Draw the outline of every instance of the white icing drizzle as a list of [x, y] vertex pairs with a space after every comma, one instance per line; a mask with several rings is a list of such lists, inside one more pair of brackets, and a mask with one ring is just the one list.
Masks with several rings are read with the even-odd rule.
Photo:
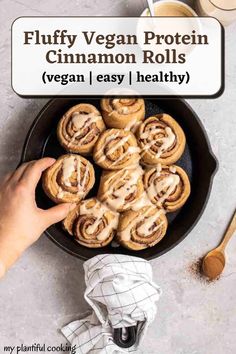
[[175, 186], [179, 183], [180, 179], [178, 175], [174, 175], [172, 174], [168, 176], [166, 176], [162, 179], [156, 183], [155, 184], [157, 193], [159, 193], [166, 189], [174, 189]]
[[[103, 156], [102, 154], [104, 147], [107, 144], [111, 141], [117, 138], [120, 134], [120, 132], [116, 132], [118, 133], [112, 134], [106, 138], [104, 143], [102, 147], [97, 151], [98, 157], [100, 154], [100, 157], [98, 159], [98, 163], [104, 161], [106, 158], [105, 153]], [[122, 154], [119, 158], [114, 161], [113, 161], [111, 165], [115, 165], [120, 161], [126, 156], [129, 154], [138, 153], [140, 152], [140, 148], [136, 146], [129, 146], [126, 152]], [[107, 154], [111, 154], [115, 152], [117, 149], [128, 141], [130, 137], [129, 135], [123, 137], [116, 143], [107, 151]]]
[[120, 113], [123, 114], [128, 114], [129, 110], [130, 109], [126, 106], [120, 108]]
[[80, 186], [81, 182], [81, 172], [80, 174], [81, 171], [80, 170], [81, 166], [81, 162], [79, 158], [77, 160], [77, 185]]
[[126, 127], [123, 129], [126, 131], [131, 131], [135, 133], [139, 126], [140, 124], [141, 126], [142, 121], [137, 121], [136, 117], [135, 119], [134, 117], [127, 125], [126, 123]]
[[[121, 138], [117, 143], [110, 148], [110, 150], [108, 150], [107, 154], [111, 154], [115, 152], [115, 151], [129, 140], [129, 136], [128, 136]], [[105, 154], [104, 156], [101, 157], [101, 160], [106, 158]]]
[[95, 122], [102, 120], [101, 114], [100, 116], [99, 113], [96, 113], [92, 112], [87, 114], [76, 112], [74, 112], [72, 116], [72, 122], [76, 130], [80, 130], [82, 128], [88, 127], [90, 122], [90, 121]]
[[169, 169], [170, 172], [175, 174], [176, 172], [176, 167], [174, 166], [170, 166]]
[[[73, 156], [65, 157], [62, 163], [62, 177], [63, 181], [66, 186], [71, 187], [70, 177], [71, 177], [73, 173], [77, 170], [77, 187], [78, 191], [77, 193], [79, 196], [79, 194], [83, 195], [86, 183], [86, 181], [89, 171], [89, 166], [90, 165], [86, 164], [84, 175], [82, 179], [81, 178], [81, 161], [79, 157], [77, 158]], [[57, 195], [58, 198], [63, 198], [63, 197], [66, 192], [62, 190], [62, 189], [59, 185], [59, 189]]]
[[92, 118], [96, 117], [94, 113], [85, 114], [85, 113], [74, 112], [72, 115], [71, 122], [72, 120], [73, 125], [77, 131], [84, 127], [90, 120]]
[[126, 127], [124, 129], [125, 131], [129, 131], [134, 127], [137, 122], [136, 123], [136, 118], [133, 118], [127, 125], [126, 123]]
[[134, 211], [137, 211], [142, 208], [148, 206], [153, 206], [153, 205], [148, 197], [147, 193], [144, 191], [139, 199], [135, 201], [136, 202], [132, 205], [131, 209]]
[[136, 153], [140, 153], [141, 149], [139, 147], [135, 146], [129, 146], [127, 150], [127, 153], [133, 154]]
[[[124, 153], [117, 159], [111, 163], [111, 166], [116, 165], [121, 161], [129, 154], [139, 153], [140, 152], [140, 148], [138, 147], [133, 146], [129, 146], [126, 152]], [[138, 161], [135, 166], [137, 165], [138, 168]], [[134, 167], [133, 165], [132, 168]]]
[[[81, 134], [81, 129], [85, 129], [89, 126], [91, 122], [95, 122], [102, 119], [100, 115], [96, 114], [93, 112], [86, 114], [77, 112], [73, 112], [71, 120], [72, 120], [72, 123], [76, 130], [74, 133], [72, 138], [68, 145], [69, 146], [71, 146], [74, 142], [77, 137]], [[81, 139], [80, 142], [81, 143], [85, 140], [88, 135], [92, 133], [92, 131], [89, 131], [88, 134]]]
[[[169, 127], [167, 127], [165, 128], [166, 136], [159, 138], [153, 139], [149, 142], [146, 142], [146, 143], [142, 150], [143, 150], [142, 153], [143, 154], [159, 141], [161, 142], [161, 144], [158, 149], [156, 153], [155, 152], [155, 157], [158, 158], [162, 155], [162, 153], [168, 150], [168, 148], [172, 146], [176, 138], [176, 137], [171, 128]], [[141, 139], [145, 139], [149, 137], [150, 136], [150, 132], [155, 134], [161, 132], [162, 130], [158, 128], [157, 130], [156, 128], [149, 131], [147, 131], [141, 134]]]
[[162, 132], [162, 129], [153, 127], [152, 128], [144, 132], [140, 135], [141, 139], [147, 139], [150, 135], [150, 133], [154, 134], [158, 134], [158, 133]]
[[89, 167], [87, 164], [86, 166], [82, 182], [81, 184], [82, 190], [84, 190], [86, 182], [87, 177], [89, 172]]
[[63, 198], [64, 197], [64, 193], [63, 189], [59, 186], [58, 192], [57, 195], [58, 198]]
[[[160, 210], [152, 216], [148, 217], [143, 224], [140, 225], [137, 229], [137, 231], [145, 236], [150, 230], [153, 225], [160, 215], [161, 215]], [[154, 232], [164, 223], [162, 222], [157, 225], [154, 226], [156, 227], [152, 229], [152, 232]]]
[[129, 140], [129, 136], [124, 136], [126, 137], [122, 137], [116, 144], [112, 146], [108, 152], [108, 154], [113, 154], [118, 148], [122, 146]]
[[116, 108], [110, 112], [109, 115], [110, 115], [115, 111], [117, 111], [119, 115], [120, 114], [128, 114], [129, 112], [129, 107], [125, 106], [122, 106], [122, 102], [120, 102], [120, 99], [113, 99], [112, 102], [112, 104], [116, 106], [117, 105], [120, 104], [121, 106], [122, 107], [117, 106], [118, 107], [114, 107]]
[[[165, 212], [161, 209], [156, 211], [154, 215], [148, 216], [148, 214], [152, 208], [147, 208], [145, 211], [140, 214], [138, 212], [137, 214], [129, 223], [126, 228], [122, 231], [121, 236], [124, 241], [129, 241], [131, 238], [131, 231], [134, 226], [141, 222], [144, 222], [137, 229], [137, 231], [145, 237], [147, 237], [150, 229], [158, 218], [161, 217], [159, 216]], [[163, 224], [162, 222], [155, 226], [155, 231]]]
[[156, 177], [159, 177], [161, 175], [162, 167], [160, 163], [158, 163], [156, 167]]
[[[124, 170], [122, 176], [120, 175], [121, 171], [118, 171], [105, 181], [105, 186], [107, 185], [109, 186], [107, 190], [103, 195], [102, 198], [106, 200], [107, 198], [107, 203], [112, 209], [117, 210], [125, 205], [127, 196], [136, 192], [138, 180], [144, 171], [141, 168], [137, 169], [131, 171], [129, 170]], [[121, 187], [117, 189], [117, 185], [121, 181], [125, 183]], [[135, 203], [135, 199], [130, 204]], [[113, 200], [113, 195], [115, 197]]]
[[70, 156], [66, 158], [64, 158], [62, 165], [62, 173], [64, 184], [67, 186], [71, 186], [70, 179], [71, 176], [75, 170], [75, 160], [74, 156]]
[[100, 159], [99, 157], [98, 162], [101, 162], [105, 160], [106, 158], [105, 154], [103, 157], [102, 155], [104, 147], [104, 146], [114, 139], [116, 139], [120, 134], [119, 130], [118, 132], [114, 133], [116, 134], [112, 134], [109, 136], [107, 136], [103, 145], [97, 152], [98, 155], [100, 155]]
[[161, 205], [173, 192], [180, 181], [180, 177], [179, 176], [174, 174], [170, 174], [170, 175], [164, 177], [158, 181], [157, 179], [152, 183], [148, 186], [147, 191], [148, 194], [151, 199], [153, 199], [164, 191], [166, 192], [158, 199], [158, 205]]
[[[80, 209], [80, 214], [83, 215], [90, 215], [96, 218], [93, 224], [88, 226], [86, 230], [88, 234], [92, 235], [97, 229], [102, 221], [103, 217], [106, 212], [111, 212], [106, 206], [100, 203], [96, 202], [94, 206], [89, 208], [86, 207], [86, 203], [81, 204]], [[97, 235], [97, 240], [102, 241], [104, 241], [112, 230], [117, 228], [118, 224], [118, 217], [119, 216], [114, 213], [113, 212], [113, 217], [109, 224], [105, 226], [101, 232]]]

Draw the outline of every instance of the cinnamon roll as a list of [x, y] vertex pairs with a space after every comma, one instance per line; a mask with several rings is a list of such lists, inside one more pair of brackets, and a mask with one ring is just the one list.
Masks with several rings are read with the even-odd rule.
[[165, 236], [167, 228], [168, 222], [163, 209], [159, 209], [154, 206], [148, 206], [137, 210], [129, 210], [123, 213], [120, 218], [117, 235], [118, 242], [123, 246], [129, 249], [134, 250], [141, 250], [155, 245]]
[[135, 128], [136, 124], [144, 119], [145, 113], [145, 104], [143, 99], [139, 98], [105, 98], [101, 100], [101, 108], [103, 117], [105, 122], [108, 127], [112, 128], [116, 128], [123, 129], [123, 128], [130, 129]]
[[80, 244], [87, 247], [93, 248], [97, 248], [105, 246], [111, 242], [115, 234], [118, 224], [118, 214], [112, 211], [100, 202], [95, 198], [84, 200], [71, 211], [63, 222], [63, 226], [69, 233], [74, 236], [76, 241]]
[[171, 166], [162, 166], [158, 163], [157, 167], [147, 170], [144, 175], [144, 185], [147, 192], [148, 196], [152, 203], [159, 207], [163, 207], [166, 211], [171, 212], [175, 211], [183, 206], [190, 194], [190, 184], [189, 179], [185, 171], [181, 167], [173, 165]]
[[74, 106], [67, 111], [64, 115], [59, 122], [57, 129], [57, 133], [58, 139], [60, 143], [66, 150], [70, 152], [84, 154], [86, 155], [91, 153], [96, 142], [99, 136], [105, 129], [105, 125], [103, 121], [102, 117], [99, 111], [93, 105], [89, 104], [82, 103]]
[[141, 149], [141, 163], [148, 165], [154, 165], [160, 163], [167, 165], [171, 164], [177, 161], [181, 156], [184, 150], [186, 141], [184, 132], [177, 122], [168, 114], [157, 114], [157, 115], [150, 117], [143, 122], [139, 127], [137, 133], [138, 142]]
[[93, 157], [96, 163], [101, 167], [108, 170], [115, 170], [124, 168], [128, 166], [137, 166], [140, 158], [139, 153], [140, 150], [137, 145], [137, 142], [132, 132], [126, 131], [122, 129], [109, 129], [101, 134], [94, 148]]
[[107, 205], [112, 209], [119, 212], [130, 209], [138, 200], [142, 197], [144, 190], [142, 179], [143, 170], [139, 167], [138, 167], [134, 169], [124, 169], [116, 171], [103, 171], [98, 192], [98, 199]]
[[93, 186], [95, 182], [94, 170], [92, 164], [82, 156], [71, 154], [67, 154], [69, 155], [64, 155], [58, 158], [56, 162], [46, 170], [43, 176], [43, 186], [44, 190], [48, 197], [56, 203], [67, 202], [78, 202], [86, 196]]

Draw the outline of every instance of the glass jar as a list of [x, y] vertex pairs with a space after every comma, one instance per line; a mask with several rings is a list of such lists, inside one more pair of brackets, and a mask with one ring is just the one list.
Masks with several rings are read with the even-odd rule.
[[236, 20], [236, 0], [197, 0], [197, 2], [196, 9], [199, 16], [210, 16], [214, 17], [219, 20], [222, 24], [223, 25], [227, 26], [228, 25]]

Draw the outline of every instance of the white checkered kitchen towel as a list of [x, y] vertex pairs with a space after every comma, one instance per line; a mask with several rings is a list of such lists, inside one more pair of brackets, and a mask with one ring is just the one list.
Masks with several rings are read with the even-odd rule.
[[[107, 254], [97, 256], [84, 263], [86, 288], [85, 295], [85, 299], [93, 309], [93, 313], [83, 319], [75, 321], [64, 327], [61, 331], [75, 349], [72, 354], [85, 354], [89, 353], [96, 354], [107, 354], [126, 353], [136, 350], [147, 327], [154, 319], [156, 312], [156, 307], [155, 303], [159, 298], [161, 294], [161, 290], [152, 280], [152, 269], [150, 263], [140, 258], [123, 255], [118, 255]], [[138, 323], [138, 332], [136, 344], [128, 349], [122, 349], [115, 344], [113, 340], [113, 328], [127, 327], [136, 325]]]

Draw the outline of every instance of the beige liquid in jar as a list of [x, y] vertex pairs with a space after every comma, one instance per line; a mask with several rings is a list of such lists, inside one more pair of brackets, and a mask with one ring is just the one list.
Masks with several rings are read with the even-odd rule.
[[[185, 6], [180, 3], [176, 2], [171, 2], [171, 0], [167, 2], [157, 2], [154, 4], [155, 8], [155, 15], [161, 17], [183, 17], [187, 19], [185, 21], [178, 24], [178, 29], [180, 33], [191, 33], [194, 28], [193, 27], [193, 23], [187, 20], [188, 17], [193, 17], [194, 15], [194, 10], [193, 12], [191, 11]], [[185, 53], [188, 53], [191, 49], [188, 47], [180, 45], [174, 47], [177, 51]], [[171, 26], [172, 27], [168, 27], [168, 29], [170, 33], [174, 33], [176, 29]]]
[[194, 15], [186, 8], [185, 7], [175, 3], [166, 3], [160, 4], [162, 3], [156, 3], [158, 4], [155, 8], [155, 15], [157, 16], [161, 16], [166, 17], [164, 16], [171, 17], [190, 17]]

